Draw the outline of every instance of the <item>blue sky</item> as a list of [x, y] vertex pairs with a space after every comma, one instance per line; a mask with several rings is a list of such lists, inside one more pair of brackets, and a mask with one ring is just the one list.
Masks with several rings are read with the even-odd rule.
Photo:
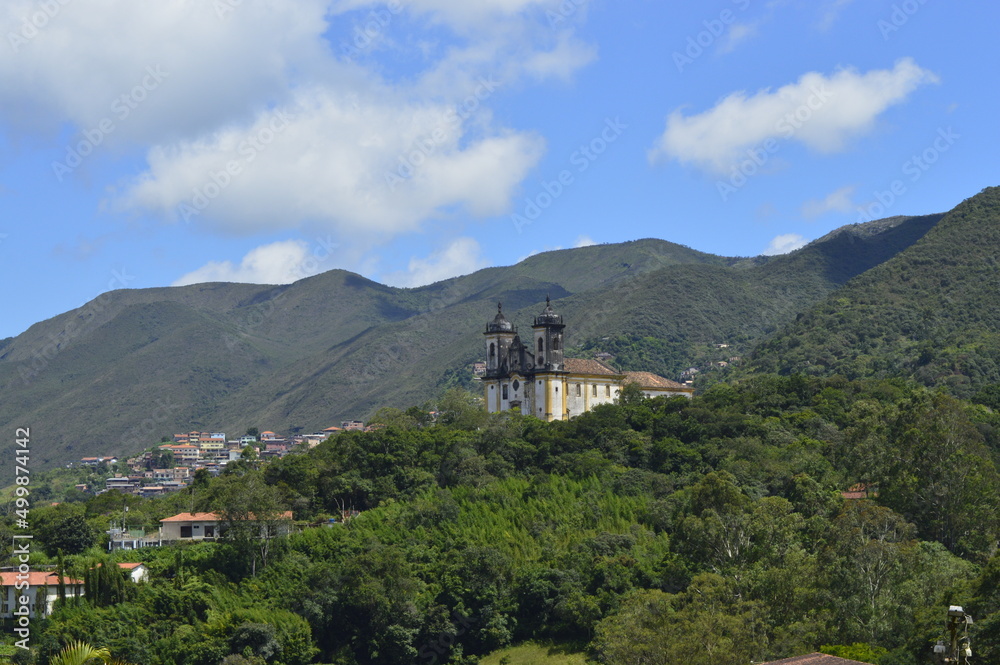
[[6, 274], [0, 337], [16, 335], [36, 322], [81, 305], [109, 289], [157, 287], [208, 281], [286, 282], [339, 267], [384, 283], [412, 287], [551, 249], [656, 236], [716, 254], [743, 256], [787, 251], [842, 225], [891, 215], [942, 212], [1000, 180], [996, 25], [1000, 12], [991, 2], [945, 3], [938, 0], [724, 0], [690, 3], [644, 0], [297, 0], [286, 4], [265, 0], [6, 0], [0, 11], [0, 252]]

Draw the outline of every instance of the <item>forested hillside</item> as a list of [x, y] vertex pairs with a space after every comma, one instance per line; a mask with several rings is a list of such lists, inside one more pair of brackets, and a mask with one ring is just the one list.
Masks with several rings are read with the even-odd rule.
[[[739, 356], [852, 277], [887, 259], [917, 241], [939, 217], [894, 218], [845, 228], [787, 256], [742, 259], [713, 256], [658, 239], [542, 253], [507, 268], [493, 268], [416, 289], [394, 289], [343, 271], [331, 271], [285, 286], [205, 284], [174, 288], [111, 291], [83, 307], [38, 324], [16, 338], [0, 344], [0, 425], [32, 427], [39, 442], [34, 463], [45, 469], [87, 456], [131, 454], [173, 433], [200, 430], [241, 432], [251, 425], [290, 434], [314, 432], [345, 419], [366, 418], [382, 406], [406, 406], [453, 386], [472, 387], [471, 363], [482, 358], [481, 328], [501, 300], [510, 319], [526, 326], [549, 295], [568, 325], [567, 342], [577, 354], [612, 353], [621, 369], [654, 371], [672, 379], [717, 343], [727, 342]], [[10, 462], [0, 457], [0, 470]]]
[[[198, 510], [272, 512], [291, 508], [301, 526], [353, 508], [362, 512], [348, 523], [311, 527], [267, 545], [232, 534], [220, 542], [115, 554], [118, 560], [141, 558], [153, 569], [151, 582], [121, 591], [117, 600], [66, 601], [52, 619], [33, 626], [33, 642], [43, 663], [68, 639], [84, 639], [129, 662], [156, 665], [475, 663], [480, 655], [527, 640], [542, 640], [601, 662], [743, 664], [827, 649], [887, 665], [927, 663], [949, 604], [962, 604], [975, 618], [973, 644], [982, 663], [1000, 660], [1000, 596], [997, 592], [1000, 414], [981, 406], [898, 380], [862, 381], [794, 375], [717, 385], [696, 399], [645, 399], [630, 388], [616, 405], [603, 406], [570, 421], [547, 423], [514, 413], [486, 415], [474, 397], [452, 390], [439, 404], [378, 413], [383, 429], [338, 435], [314, 449], [257, 467], [252, 458], [232, 464], [218, 480], [201, 477], [188, 491], [154, 501], [105, 495], [32, 509], [38, 555], [56, 563], [57, 547], [65, 548], [67, 571], [79, 576], [103, 556], [98, 534], [128, 506], [130, 521], [150, 527], [174, 512]], [[840, 492], [862, 482], [870, 498], [845, 499]]]
[[815, 375], [840, 374], [849, 377], [907, 376], [927, 385], [942, 385], [958, 395], [972, 395], [984, 386], [1000, 382], [1000, 309], [997, 305], [1000, 283], [998, 248], [1000, 244], [1000, 188], [993, 187], [965, 201], [948, 214], [918, 242], [895, 257], [862, 274], [802, 314], [798, 320], [755, 351], [753, 367], [765, 372], [802, 372]]

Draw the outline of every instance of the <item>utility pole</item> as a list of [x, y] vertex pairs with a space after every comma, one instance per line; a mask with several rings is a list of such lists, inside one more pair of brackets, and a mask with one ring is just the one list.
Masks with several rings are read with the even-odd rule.
[[948, 612], [948, 624], [949, 638], [948, 643], [943, 639], [938, 641], [933, 650], [936, 658], [947, 665], [968, 665], [972, 656], [971, 643], [968, 633], [968, 627], [974, 623], [971, 615], [967, 614], [961, 606], [950, 606]]

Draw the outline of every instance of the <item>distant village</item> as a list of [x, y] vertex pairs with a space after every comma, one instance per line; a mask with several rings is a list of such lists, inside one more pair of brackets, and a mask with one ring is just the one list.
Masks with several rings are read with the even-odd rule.
[[[117, 473], [106, 479], [104, 488], [91, 487], [84, 484], [75, 486], [80, 491], [98, 493], [109, 490], [151, 498], [188, 487], [198, 470], [203, 469], [213, 476], [219, 475], [229, 463], [243, 458], [249, 451], [260, 460], [280, 458], [297, 448], [310, 449], [332, 436], [345, 431], [369, 431], [375, 426], [367, 426], [363, 421], [351, 420], [315, 433], [285, 437], [271, 431], [243, 435], [238, 438], [229, 438], [225, 432], [193, 432], [173, 435], [173, 440], [124, 461], [130, 473]], [[70, 463], [67, 467], [112, 467], [121, 461], [116, 457], [83, 457], [76, 463]]]

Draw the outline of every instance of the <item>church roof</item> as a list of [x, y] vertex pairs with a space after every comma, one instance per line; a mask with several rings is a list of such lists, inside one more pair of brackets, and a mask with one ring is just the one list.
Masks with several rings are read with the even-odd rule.
[[601, 361], [593, 359], [565, 358], [563, 367], [566, 371], [581, 374], [612, 375], [619, 375], [622, 374], [609, 365]]
[[681, 384], [650, 372], [625, 372], [625, 383], [635, 383], [644, 388], [673, 389], [682, 389], [686, 387]]
[[508, 320], [507, 320], [502, 311], [502, 303], [498, 303], [498, 312], [492, 322], [487, 324], [487, 332], [514, 332], [514, 325]]
[[555, 324], [560, 325], [563, 323], [563, 317], [555, 313], [551, 305], [548, 295], [546, 298], [546, 306], [542, 313], [534, 319], [534, 326], [540, 326]]

